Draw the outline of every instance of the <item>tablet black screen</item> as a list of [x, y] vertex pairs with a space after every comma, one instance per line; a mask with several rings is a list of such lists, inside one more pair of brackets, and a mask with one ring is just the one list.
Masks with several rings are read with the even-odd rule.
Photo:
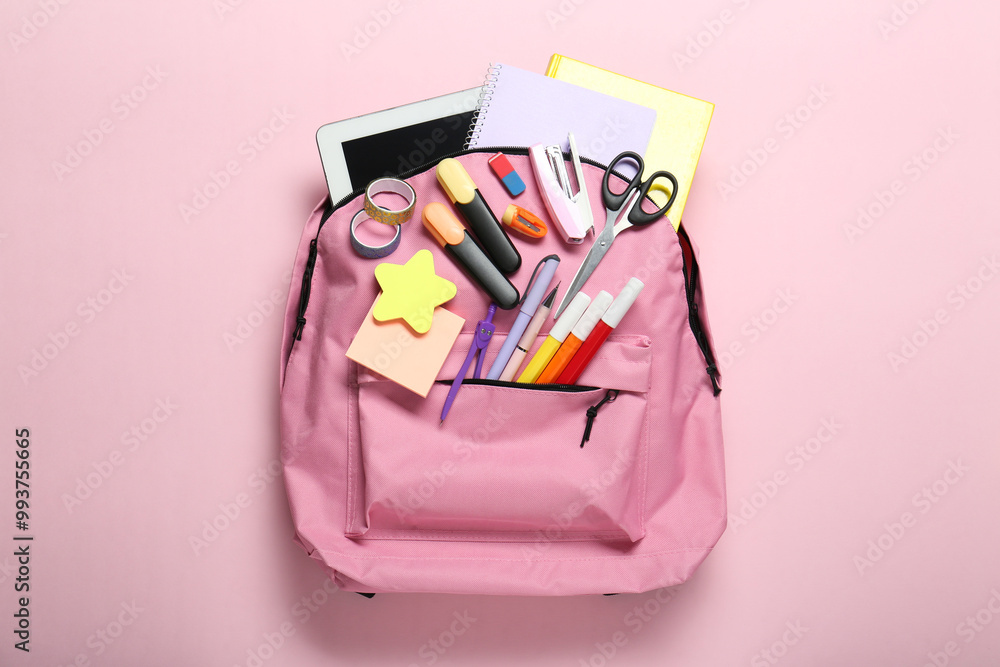
[[394, 176], [414, 168], [436, 162], [443, 156], [462, 150], [472, 121], [473, 110], [455, 115], [416, 124], [344, 142], [342, 146], [353, 190], [365, 187], [372, 179], [388, 176]]

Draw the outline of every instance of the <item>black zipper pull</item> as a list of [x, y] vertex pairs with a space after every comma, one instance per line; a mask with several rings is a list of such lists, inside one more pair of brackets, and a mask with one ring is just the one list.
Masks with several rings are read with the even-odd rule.
[[718, 378], [719, 378], [719, 372], [714, 362], [710, 362], [706, 369], [706, 371], [710, 378], [713, 388], [713, 395], [718, 396], [721, 391]]
[[606, 403], [614, 402], [620, 391], [615, 389], [611, 389], [606, 392], [605, 397], [597, 404], [588, 408], [587, 413], [587, 421], [580, 447], [583, 448], [586, 442], [589, 440], [593, 423], [597, 415], [598, 410]]
[[296, 326], [293, 332], [293, 340], [301, 340], [302, 331], [306, 323], [305, 314], [308, 305], [311, 289], [311, 283], [317, 252], [317, 239], [315, 238], [310, 241], [310, 248], [306, 264], [304, 268], [300, 296]]
[[718, 396], [721, 392], [721, 388], [719, 382], [719, 372], [710, 349], [704, 329], [701, 324], [697, 303], [691, 300], [691, 311], [695, 320], [698, 324], [698, 330], [696, 334], [696, 340], [708, 363], [706, 370], [711, 382], [713, 389], [713, 395]]

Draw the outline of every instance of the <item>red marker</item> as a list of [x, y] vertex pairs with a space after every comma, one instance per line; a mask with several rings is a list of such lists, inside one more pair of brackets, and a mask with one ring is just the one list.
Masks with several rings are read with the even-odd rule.
[[581, 374], [610, 333], [618, 325], [625, 314], [630, 308], [644, 287], [644, 283], [633, 276], [612, 303], [581, 346], [555, 381], [556, 384], [575, 384]]

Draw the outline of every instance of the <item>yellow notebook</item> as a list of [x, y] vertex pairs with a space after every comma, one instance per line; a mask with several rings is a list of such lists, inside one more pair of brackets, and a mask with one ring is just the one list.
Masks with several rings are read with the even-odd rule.
[[571, 83], [655, 109], [657, 116], [644, 158], [645, 166], [644, 176], [658, 170], [669, 170], [678, 179], [678, 194], [668, 214], [675, 228], [679, 226], [692, 182], [714, 109], [714, 104], [684, 95], [596, 67], [555, 53], [551, 58], [546, 72], [547, 76]]

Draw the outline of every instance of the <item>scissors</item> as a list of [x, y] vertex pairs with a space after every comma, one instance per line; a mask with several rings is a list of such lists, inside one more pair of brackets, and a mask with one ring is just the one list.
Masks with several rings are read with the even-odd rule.
[[[557, 318], [581, 289], [610, 248], [619, 233], [634, 226], [641, 227], [661, 219], [674, 202], [678, 188], [677, 178], [668, 171], [657, 171], [643, 182], [642, 177], [644, 163], [640, 155], [631, 151], [625, 151], [616, 156], [607, 167], [602, 182], [602, 199], [607, 211], [607, 220], [601, 233], [597, 235], [591, 248], [573, 279], [555, 314]], [[641, 205], [656, 180], [661, 177], [667, 179], [672, 185], [670, 197], [664, 205], [653, 213], [642, 210]], [[636, 163], [638, 170], [621, 193], [612, 192], [609, 183], [609, 179], [616, 165], [624, 159], [629, 159]]]

